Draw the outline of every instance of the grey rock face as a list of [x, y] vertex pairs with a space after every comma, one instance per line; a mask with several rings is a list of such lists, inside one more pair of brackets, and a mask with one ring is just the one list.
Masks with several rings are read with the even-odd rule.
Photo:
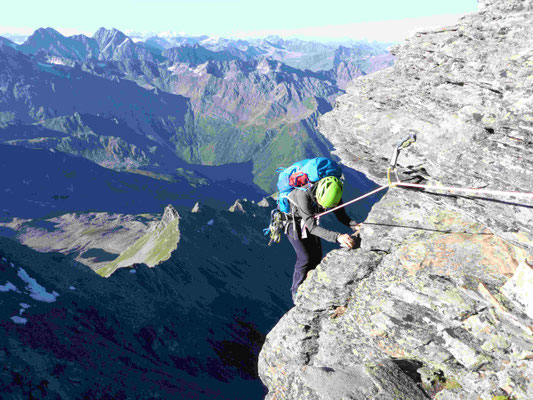
[[[419, 398], [454, 399], [533, 398], [533, 321], [530, 315], [533, 286], [530, 266], [533, 262], [533, 202], [518, 198], [487, 198], [392, 188], [372, 210], [361, 231], [362, 247], [355, 251], [336, 250], [328, 254], [300, 287], [294, 308], [287, 313], [268, 335], [259, 360], [259, 374], [269, 389], [267, 399], [386, 399]], [[457, 26], [417, 34], [396, 51], [395, 67], [355, 80], [338, 100], [334, 110], [321, 118], [319, 126], [345, 164], [359, 170], [380, 184], [387, 184], [387, 166], [393, 147], [410, 132], [416, 132], [419, 140], [399, 156], [399, 179], [410, 182], [528, 192], [533, 188], [532, 160], [533, 128], [533, 38], [531, 1], [482, 2], [479, 12], [463, 18]]]
[[[331, 140], [345, 163], [364, 172], [379, 183], [385, 183], [386, 163], [395, 144], [410, 132], [418, 133], [417, 144], [399, 157], [400, 166], [413, 177], [423, 175], [433, 184], [511, 191], [531, 192], [533, 185], [532, 163], [533, 159], [533, 69], [533, 31], [530, 22], [533, 17], [530, 1], [510, 1], [496, 6], [487, 1], [484, 11], [463, 18], [459, 25], [430, 32], [420, 32], [401, 49], [396, 49], [397, 59], [394, 67], [354, 81], [347, 94], [338, 101], [335, 110], [321, 119], [322, 132]], [[456, 207], [484, 224], [513, 243], [533, 249], [531, 227], [533, 223], [531, 208], [510, 205], [522, 202], [520, 198], [504, 197], [495, 202], [480, 201], [459, 197], [453, 200]]]
[[240, 200], [236, 200], [234, 204], [229, 208], [229, 211], [234, 212], [245, 213], [245, 211], [242, 204]]
[[260, 207], [264, 207], [266, 208], [270, 206], [270, 204], [267, 198], [265, 196], [261, 201], [257, 203]]

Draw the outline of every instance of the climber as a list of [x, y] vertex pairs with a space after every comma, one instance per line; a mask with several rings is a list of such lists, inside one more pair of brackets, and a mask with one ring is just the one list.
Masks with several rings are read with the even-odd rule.
[[[316, 267], [322, 259], [322, 249], [321, 238], [330, 242], [338, 242], [341, 246], [350, 249], [357, 245], [351, 235], [328, 230], [318, 225], [314, 215], [328, 208], [334, 207], [342, 203], [342, 193], [343, 187], [342, 182], [337, 178], [330, 175], [318, 181], [307, 190], [294, 190], [287, 194], [294, 220], [290, 222], [286, 234], [289, 241], [295, 250], [297, 259], [295, 264], [291, 289], [293, 302], [298, 288], [305, 278], [308, 272]], [[357, 232], [361, 225], [350, 219], [343, 207], [334, 212], [338, 221]]]

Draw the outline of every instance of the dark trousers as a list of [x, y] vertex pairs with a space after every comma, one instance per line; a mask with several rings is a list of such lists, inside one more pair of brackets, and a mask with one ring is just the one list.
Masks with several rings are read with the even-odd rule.
[[308, 233], [307, 238], [302, 239], [299, 227], [297, 229], [296, 239], [293, 231], [294, 225], [291, 224], [287, 233], [287, 237], [294, 249], [296, 254], [296, 261], [293, 276], [293, 281], [291, 289], [292, 297], [294, 302], [298, 287], [305, 279], [308, 272], [316, 267], [322, 261], [322, 250], [321, 239], [318, 237]]

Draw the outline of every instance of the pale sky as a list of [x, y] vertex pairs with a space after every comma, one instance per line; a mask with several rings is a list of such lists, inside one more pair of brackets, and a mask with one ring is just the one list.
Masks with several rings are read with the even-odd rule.
[[280, 0], [93, 0], [89, 1], [67, 0], [20, 0], [4, 2], [0, 19], [0, 34], [30, 34], [39, 27], [52, 27], [66, 35], [81, 33], [91, 36], [99, 27], [116, 28], [123, 31], [154, 32], [172, 31], [192, 35], [205, 35], [225, 37], [262, 37], [272, 34], [277, 34], [283, 37], [299, 37], [304, 39], [325, 40], [365, 39], [383, 41], [400, 41], [417, 29], [454, 24], [460, 16], [477, 11], [477, 0]]

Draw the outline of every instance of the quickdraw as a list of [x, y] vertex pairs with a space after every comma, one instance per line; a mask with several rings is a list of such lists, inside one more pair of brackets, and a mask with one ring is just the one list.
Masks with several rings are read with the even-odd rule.
[[267, 246], [271, 246], [274, 243], [279, 243], [281, 238], [281, 234], [284, 230], [287, 223], [287, 219], [284, 213], [283, 213], [277, 209], [273, 209], [271, 213], [271, 218], [269, 227], [263, 230], [265, 236], [270, 235], [270, 240]]

